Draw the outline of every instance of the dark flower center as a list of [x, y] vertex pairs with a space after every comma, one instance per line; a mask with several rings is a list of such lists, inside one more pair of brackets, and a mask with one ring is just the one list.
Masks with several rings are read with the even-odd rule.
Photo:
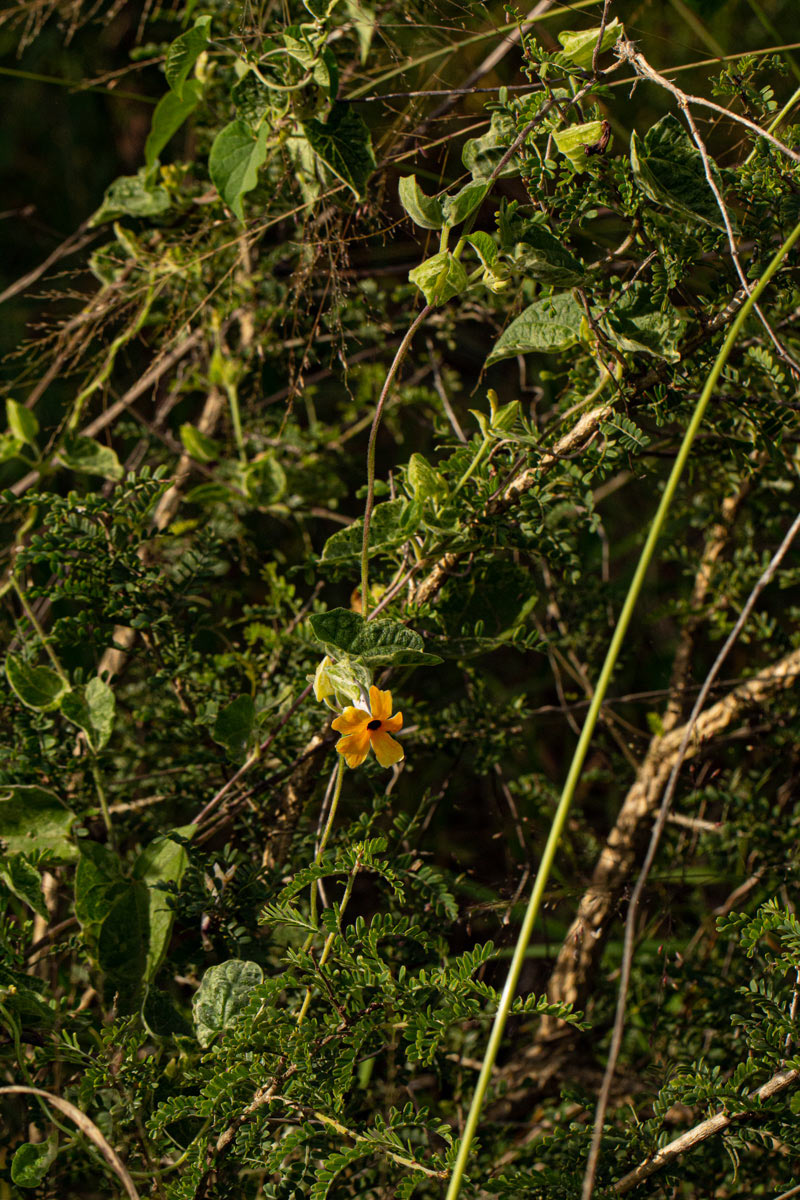
[[367, 730], [376, 730], [380, 728], [382, 723], [381, 719], [372, 719], [367, 725]]

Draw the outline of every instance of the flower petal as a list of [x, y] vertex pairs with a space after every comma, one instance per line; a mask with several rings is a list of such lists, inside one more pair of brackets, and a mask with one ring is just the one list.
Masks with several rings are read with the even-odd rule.
[[389, 767], [404, 758], [404, 749], [396, 740], [383, 730], [379, 730], [371, 734], [372, 745], [379, 763], [383, 767]]
[[383, 691], [372, 685], [370, 688], [370, 701], [373, 717], [382, 720], [389, 718], [392, 711], [392, 698], [391, 691]]
[[388, 719], [383, 721], [383, 729], [393, 732], [398, 732], [403, 727], [403, 717], [402, 712], [398, 712]]
[[336, 746], [337, 752], [345, 757], [348, 766], [353, 768], [362, 764], [366, 758], [370, 748], [370, 735], [365, 724], [361, 730], [340, 738]]
[[367, 724], [371, 719], [370, 714], [362, 709], [349, 706], [344, 709], [343, 713], [332, 721], [332, 728], [338, 732], [345, 734], [351, 734], [357, 731]]

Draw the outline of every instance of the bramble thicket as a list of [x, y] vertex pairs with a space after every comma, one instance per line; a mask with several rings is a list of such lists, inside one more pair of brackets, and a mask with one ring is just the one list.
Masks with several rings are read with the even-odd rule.
[[0, 1199], [456, 1200], [787, 1197], [800, 1191], [800, 923], [795, 912], [800, 865], [800, 566], [800, 53], [795, 0], [541, 0], [531, 9], [461, 0], [7, 0], [0, 11], [0, 80], [5, 90], [2, 355], [6, 429], [0, 436], [2, 670], [0, 788]]

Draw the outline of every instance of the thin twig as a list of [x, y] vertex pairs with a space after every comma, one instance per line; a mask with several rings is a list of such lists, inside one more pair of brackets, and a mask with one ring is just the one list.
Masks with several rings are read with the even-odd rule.
[[368, 573], [370, 521], [374, 504], [375, 457], [377, 435], [384, 407], [395, 378], [417, 330], [433, 309], [432, 305], [426, 304], [409, 327], [398, 348], [388, 372], [376, 406], [369, 437], [367, 456], [367, 493], [363, 523], [363, 531], [361, 561], [361, 612], [364, 617], [368, 617]]
[[629, 62], [641, 77], [647, 78], [665, 88], [678, 98], [679, 94], [687, 104], [708, 108], [746, 127], [775, 146], [778, 150], [796, 163], [800, 163], [800, 154], [790, 148], [749, 119], [702, 97], [682, 92], [665, 77], [654, 70], [643, 56], [635, 50], [633, 43], [623, 38], [617, 43], [616, 52], [622, 61]]
[[[721, 1112], [697, 1125], [669, 1143], [648, 1159], [613, 1185], [613, 1190], [619, 1194], [624, 1194], [682, 1154], [729, 1127], [733, 1121], [748, 1115], [746, 1110], [741, 1112]], [[779, 1072], [750, 1095], [752, 1102], [758, 1104], [780, 1093], [800, 1079], [800, 1070], [793, 1069]], [[794, 1189], [776, 1200], [782, 1200], [796, 1193], [799, 1189]]]

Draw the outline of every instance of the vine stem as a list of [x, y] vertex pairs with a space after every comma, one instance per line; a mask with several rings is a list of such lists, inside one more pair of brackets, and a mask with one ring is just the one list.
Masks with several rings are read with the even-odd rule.
[[37, 618], [17, 578], [12, 574], [10, 581], [19, 599], [25, 614], [33, 627], [59, 678], [66, 687], [71, 691], [71, 685], [68, 677], [48, 638]]
[[361, 559], [361, 614], [366, 619], [368, 615], [369, 532], [372, 512], [374, 504], [375, 460], [377, 435], [383, 411], [393, 382], [410, 346], [416, 331], [433, 309], [434, 305], [426, 304], [411, 324], [398, 347], [386, 377], [376, 408], [370, 432], [367, 454], [367, 493], [363, 523], [363, 533]]
[[454, 1200], [459, 1196], [471, 1147], [477, 1128], [482, 1106], [499, 1050], [505, 1026], [550, 872], [608, 686], [669, 509], [711, 396], [743, 325], [759, 297], [783, 261], [800, 237], [800, 222], [780, 248], [755, 285], [736, 316], [707, 378], [694, 410], [654, 517], [608, 649], [551, 827], [518, 937], [489, 1039], [445, 1199]]
[[[341, 793], [345, 766], [345, 758], [340, 755], [334, 789], [330, 804], [327, 820], [322, 834], [314, 861], [315, 867], [320, 863], [327, 844], [336, 814]], [[316, 926], [317, 922], [318, 888], [318, 881], [314, 880], [311, 885], [310, 898], [310, 915], [312, 923]], [[301, 1025], [305, 1018], [310, 1004], [312, 992], [310, 986], [306, 991], [302, 1005], [297, 1017], [297, 1025]], [[332, 939], [328, 936], [320, 966], [326, 961], [331, 948], [328, 944]], [[312, 931], [307, 937], [303, 947], [304, 951], [308, 949], [314, 936]]]

